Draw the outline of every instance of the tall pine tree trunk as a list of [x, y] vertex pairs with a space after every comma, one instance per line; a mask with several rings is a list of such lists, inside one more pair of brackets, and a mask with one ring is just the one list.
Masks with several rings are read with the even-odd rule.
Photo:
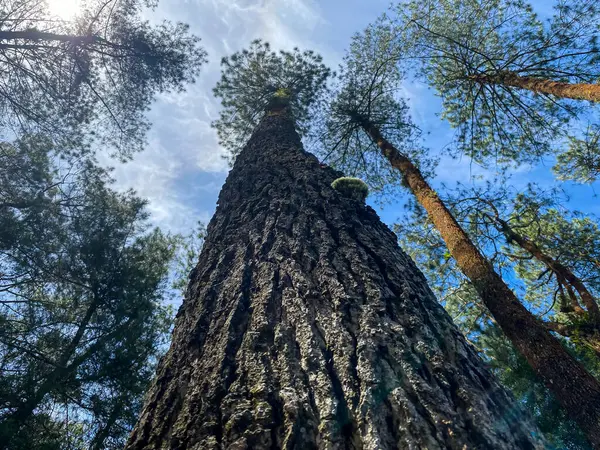
[[498, 75], [476, 75], [469, 77], [479, 83], [490, 84], [500, 84], [505, 86], [514, 87], [548, 95], [552, 95], [561, 98], [567, 98], [577, 100], [587, 100], [593, 102], [600, 102], [600, 84], [584, 83], [574, 83], [560, 82], [542, 78], [525, 76], [521, 76], [513, 72], [505, 72]]
[[485, 257], [479, 251], [440, 198], [423, 177], [417, 167], [384, 138], [378, 128], [363, 120], [362, 125], [364, 130], [378, 146], [393, 167], [400, 171], [420, 205], [425, 209], [460, 269], [469, 278], [485, 305], [510, 341], [525, 358], [534, 371], [551, 391], [566, 411], [570, 418], [579, 424], [595, 448], [600, 448], [600, 384], [578, 361], [574, 359], [548, 331], [545, 326], [526, 309]]
[[316, 158], [304, 151], [287, 109], [267, 114], [238, 158], [221, 193], [197, 267], [192, 272], [186, 299], [178, 314], [170, 350], [162, 360], [127, 449], [431, 449], [524, 449], [543, 448], [534, 424], [522, 414], [512, 398], [497, 383], [437, 302], [412, 260], [398, 247], [396, 237], [379, 219], [372, 209], [337, 192], [330, 185], [340, 174], [328, 168], [321, 168]]

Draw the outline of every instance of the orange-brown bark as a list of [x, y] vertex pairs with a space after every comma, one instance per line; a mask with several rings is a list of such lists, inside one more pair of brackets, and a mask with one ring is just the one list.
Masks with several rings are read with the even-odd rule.
[[512, 72], [503, 72], [502, 74], [494, 76], [480, 75], [473, 76], [470, 78], [480, 83], [493, 84], [497, 84], [524, 89], [538, 93], [551, 95], [562, 98], [567, 98], [577, 100], [587, 100], [593, 102], [600, 102], [600, 85], [589, 83], [572, 83], [562, 82], [541, 78], [524, 76], [520, 76]]
[[539, 377], [554, 394], [571, 418], [579, 424], [594, 447], [600, 449], [600, 384], [579, 362], [575, 360], [549, 332], [547, 328], [529, 312], [475, 246], [437, 194], [426, 181], [416, 166], [381, 135], [379, 129], [362, 119], [361, 126], [378, 146], [393, 167], [400, 171], [418, 201], [424, 208], [446, 244], [450, 253], [463, 273], [470, 279], [484, 303], [506, 335], [525, 358]]

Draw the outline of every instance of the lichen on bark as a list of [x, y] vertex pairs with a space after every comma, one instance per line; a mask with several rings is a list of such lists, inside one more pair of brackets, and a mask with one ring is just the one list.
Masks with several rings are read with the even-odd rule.
[[438, 303], [411, 259], [398, 247], [396, 236], [381, 222], [372, 208], [337, 194], [330, 184], [342, 174], [321, 166], [316, 158], [304, 151], [288, 112], [267, 114], [234, 164], [223, 189], [197, 266], [191, 274], [187, 296], [178, 313], [171, 348], [163, 358], [138, 423], [129, 440], [127, 449], [477, 449], [543, 449], [543, 443], [530, 419], [523, 414], [512, 398], [501, 388]]

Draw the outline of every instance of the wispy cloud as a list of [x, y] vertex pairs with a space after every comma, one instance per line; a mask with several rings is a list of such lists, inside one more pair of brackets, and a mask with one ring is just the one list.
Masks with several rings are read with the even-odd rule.
[[314, 50], [322, 54], [328, 64], [336, 67], [351, 36], [377, 17], [387, 6], [387, 0], [374, 0], [367, 2], [360, 0], [318, 2], [314, 0], [162, 0], [156, 10], [147, 17], [156, 23], [166, 19], [190, 24], [191, 31], [202, 38], [202, 45], [209, 53], [209, 63], [204, 66], [197, 82], [182, 93], [162, 95], [149, 113], [153, 125], [147, 149], [127, 164], [117, 166], [114, 174], [120, 189], [132, 188], [148, 200], [153, 222], [173, 232], [190, 230], [198, 219], [208, 220], [213, 213], [219, 191], [228, 170], [223, 151], [218, 144], [216, 134], [209, 124], [218, 117], [219, 104], [212, 94], [212, 89], [219, 78], [221, 58], [247, 46], [252, 39], [260, 38], [271, 43], [273, 48], [290, 49], [294, 47]]
[[220, 76], [220, 61], [222, 57], [246, 46], [252, 39], [261, 38], [272, 43], [274, 48], [315, 47], [307, 38], [323, 21], [317, 3], [311, 0], [226, 1], [222, 0], [170, 0], [161, 2], [149, 18], [157, 22], [164, 19], [189, 23], [192, 31], [202, 37], [202, 44], [209, 54], [210, 62], [204, 67], [198, 80], [183, 93], [167, 94], [160, 97], [150, 112], [150, 118], [153, 124], [147, 149], [126, 164], [117, 164], [114, 174], [119, 189], [132, 188], [149, 200], [149, 208], [154, 223], [169, 230], [181, 232], [191, 228], [198, 219], [207, 221], [213, 213], [218, 193], [228, 169], [223, 150], [219, 147], [215, 131], [211, 127], [211, 122], [218, 118], [219, 104], [210, 91]]

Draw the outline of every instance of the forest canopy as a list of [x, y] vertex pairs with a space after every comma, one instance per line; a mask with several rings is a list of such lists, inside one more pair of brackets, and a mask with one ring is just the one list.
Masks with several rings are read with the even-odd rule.
[[[600, 7], [592, 0], [401, 0], [366, 17], [355, 2], [336, 1], [323, 10], [327, 31], [303, 23], [312, 34], [295, 33], [290, 17], [270, 5], [226, 8], [141, 0], [84, 0], [69, 18], [54, 15], [52, 0], [10, 0], [0, 4], [0, 447], [40, 449], [123, 448], [140, 417], [146, 391], [152, 385], [159, 362], [169, 347], [176, 306], [193, 303], [202, 283], [214, 283], [214, 299], [225, 280], [213, 280], [211, 273], [236, 275], [241, 263], [224, 271], [227, 262], [263, 257], [281, 245], [274, 230], [257, 249], [244, 240], [247, 258], [211, 240], [211, 232], [230, 225], [243, 233], [245, 222], [203, 224], [216, 211], [256, 197], [249, 194], [263, 176], [278, 176], [278, 167], [255, 168], [256, 159], [237, 159], [266, 118], [289, 114], [305, 148], [319, 159], [288, 174], [292, 178], [314, 169], [314, 180], [336, 175], [325, 184], [361, 217], [375, 209], [426, 278], [437, 299], [485, 364], [531, 416], [550, 446], [573, 449], [600, 448], [600, 407], [593, 404], [600, 385], [600, 228], [597, 192], [600, 173]], [[294, 283], [281, 271], [268, 280], [248, 281], [251, 264], [238, 282], [245, 294], [271, 284], [273, 299]], [[216, 196], [228, 172], [220, 158], [228, 160], [233, 179], [241, 172], [253, 174], [240, 194]], [[248, 304], [226, 313], [230, 331], [228, 349], [244, 345], [238, 318], [254, 311]], [[278, 17], [273, 30], [250, 28], [258, 13]], [[281, 188], [300, 203], [281, 207], [283, 217], [314, 194], [309, 187], [304, 200], [282, 182]], [[344, 353], [327, 346], [322, 351], [330, 374]], [[203, 272], [196, 267], [206, 239], [214, 264]], [[333, 232], [340, 248], [365, 236]], [[195, 337], [221, 321], [196, 319]], [[294, 232], [304, 223], [277, 223], [277, 233]], [[198, 308], [183, 306], [178, 315], [182, 324]], [[228, 359], [221, 373], [227, 383], [244, 382], [227, 372]], [[346, 421], [352, 404], [336, 412], [335, 420]], [[321, 224], [316, 218], [305, 239], [314, 239]], [[267, 187], [260, 192], [265, 206], [274, 193]], [[334, 273], [351, 271], [336, 259]], [[310, 22], [312, 16], [305, 11], [293, 20]], [[237, 432], [222, 424], [221, 436]], [[320, 212], [330, 213], [324, 194]], [[333, 394], [346, 388], [338, 381]], [[208, 25], [202, 14], [221, 26]]]

